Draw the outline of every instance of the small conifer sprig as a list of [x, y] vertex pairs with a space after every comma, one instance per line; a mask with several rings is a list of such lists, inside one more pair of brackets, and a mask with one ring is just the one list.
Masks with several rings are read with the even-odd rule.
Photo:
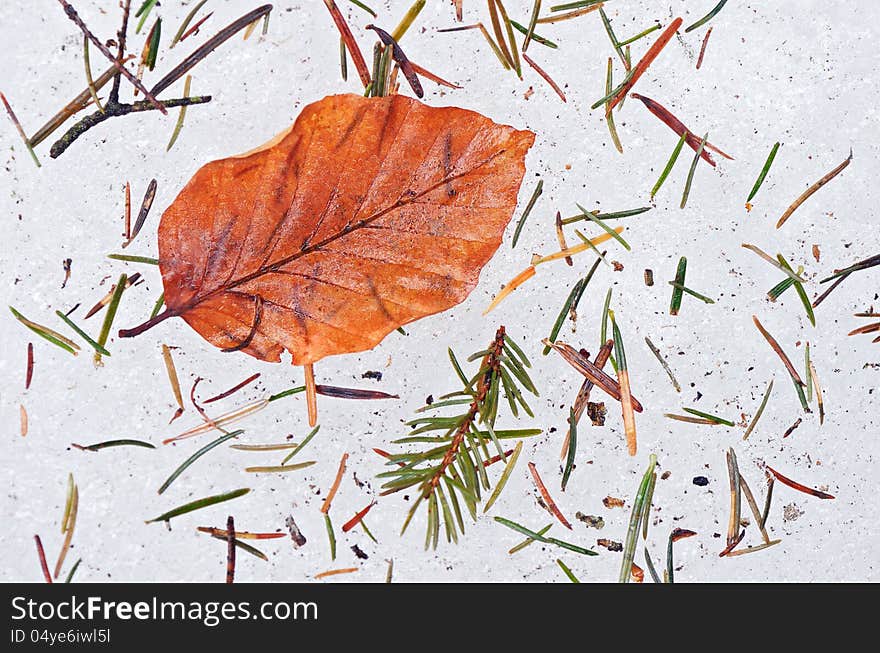
[[437, 401], [418, 409], [418, 413], [432, 412], [439, 409], [468, 407], [464, 412], [448, 416], [438, 415], [419, 416], [406, 424], [414, 428], [407, 437], [394, 441], [398, 444], [424, 446], [389, 457], [388, 464], [396, 467], [377, 476], [386, 479], [383, 495], [418, 486], [419, 494], [402, 525], [404, 533], [421, 504], [427, 503], [427, 522], [425, 547], [437, 548], [442, 522], [449, 542], [457, 542], [459, 533], [464, 533], [464, 521], [461, 508], [462, 502], [474, 520], [477, 515], [477, 504], [482, 500], [482, 492], [491, 488], [487, 467], [496, 461], [507, 461], [510, 453], [505, 451], [500, 441], [539, 435], [542, 429], [498, 430], [495, 426], [503, 394], [513, 416], [518, 417], [521, 410], [531, 417], [532, 412], [524, 397], [524, 390], [538, 397], [537, 391], [526, 370], [531, 365], [524, 353], [506, 333], [503, 326], [498, 329], [489, 347], [470, 356], [468, 362], [480, 360], [479, 370], [469, 379], [450, 348], [449, 354], [452, 366], [464, 389], [440, 397]]

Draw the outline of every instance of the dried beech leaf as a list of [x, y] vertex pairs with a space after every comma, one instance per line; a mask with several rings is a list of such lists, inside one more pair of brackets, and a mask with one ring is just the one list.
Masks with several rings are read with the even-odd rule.
[[291, 352], [294, 365], [310, 364], [326, 356], [370, 349], [397, 327], [461, 303], [477, 284], [479, 272], [500, 245], [502, 234], [512, 215], [524, 173], [524, 157], [534, 140], [534, 133], [496, 124], [478, 113], [457, 108], [433, 108], [400, 95], [378, 98], [339, 94], [306, 106], [292, 127], [265, 145], [246, 154], [208, 163], [196, 173], [163, 215], [159, 228], [159, 254], [167, 310], [152, 320], [119, 335], [135, 335], [168, 317], [180, 316], [210, 343], [224, 350], [242, 350], [261, 360], [278, 361], [283, 350]]

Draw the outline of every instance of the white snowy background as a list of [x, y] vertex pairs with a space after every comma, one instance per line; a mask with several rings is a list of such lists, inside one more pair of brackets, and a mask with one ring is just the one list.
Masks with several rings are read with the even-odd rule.
[[[556, 355], [541, 357], [539, 340], [547, 334], [571, 286], [594, 261], [590, 253], [545, 266], [486, 318], [481, 314], [495, 293], [537, 253], [557, 249], [552, 217], [574, 213], [576, 203], [609, 211], [644, 206], [677, 137], [634, 99], [616, 116], [625, 154], [614, 151], [602, 114], [589, 106], [603, 95], [606, 59], [614, 54], [597, 13], [539, 30], [560, 48], [529, 47], [529, 53], [566, 89], [566, 105], [526, 66], [523, 81], [503, 70], [477, 31], [436, 34], [456, 24], [450, 1], [431, 0], [402, 44], [411, 59], [464, 87], [453, 91], [425, 82], [427, 104], [463, 106], [537, 134], [514, 221], [472, 295], [460, 307], [407, 326], [408, 336], [392, 333], [374, 351], [325, 359], [316, 368], [319, 382], [399, 393], [396, 401], [360, 402], [319, 398], [321, 431], [299, 457], [318, 464], [286, 475], [244, 473], [247, 465], [277, 464], [281, 457], [219, 447], [194, 464], [160, 498], [155, 490], [182, 460], [213, 438], [212, 434], [155, 450], [122, 447], [90, 454], [70, 447], [119, 437], [160, 441], [200, 422], [192, 407], [169, 427], [175, 405], [162, 362], [161, 343], [171, 344], [185, 395], [198, 374], [204, 398], [259, 372], [258, 383], [211, 407], [214, 414], [303, 382], [302, 369], [219, 352], [179, 320], [171, 320], [135, 339], [109, 340], [112, 357], [96, 370], [86, 348], [75, 358], [37, 338], [5, 312], [0, 324], [2, 414], [1, 580], [41, 581], [32, 535], [40, 533], [52, 566], [62, 539], [59, 527], [69, 471], [80, 487], [79, 518], [66, 568], [82, 557], [77, 581], [223, 581], [226, 545], [194, 530], [199, 525], [223, 526], [229, 513], [243, 531], [285, 530], [285, 517], [293, 515], [309, 542], [297, 550], [288, 538], [258, 543], [270, 562], [239, 554], [237, 581], [304, 581], [327, 569], [357, 565], [359, 573], [333, 578], [339, 582], [383, 581], [391, 557], [396, 581], [567, 581], [555, 561], [560, 557], [583, 582], [616, 581], [622, 555], [596, 546], [597, 537], [623, 542], [633, 497], [650, 452], [671, 476], [656, 483], [648, 545], [658, 566], [663, 565], [667, 535], [677, 526], [699, 534], [676, 545], [676, 581], [857, 581], [878, 579], [877, 519], [878, 393], [880, 346], [846, 333], [865, 322], [851, 315], [877, 304], [878, 268], [852, 276], [817, 309], [817, 327], [811, 327], [793, 289], [772, 305], [765, 294], [783, 275], [739, 245], [748, 241], [804, 267], [811, 298], [830, 271], [880, 252], [877, 178], [876, 43], [880, 4], [805, 0], [728, 3], [716, 18], [701, 70], [694, 67], [706, 26], [672, 41], [636, 86], [736, 158], [698, 167], [686, 210], [678, 207], [691, 154], [687, 147], [650, 212], [622, 221], [632, 253], [611, 242], [608, 257], [625, 265], [619, 273], [600, 265], [579, 306], [576, 333], [567, 322], [559, 338], [596, 352], [602, 302], [609, 286], [625, 339], [634, 391], [647, 408], [638, 418], [639, 454], [627, 456], [618, 404], [609, 400], [606, 427], [581, 425], [576, 466], [566, 493], [559, 490], [564, 419], [582, 379]], [[205, 162], [251, 149], [289, 125], [304, 105], [331, 93], [362, 91], [351, 63], [348, 83], [340, 80], [338, 35], [322, 2], [279, 0], [266, 37], [232, 38], [193, 71], [192, 93], [213, 95], [212, 103], [190, 108], [177, 145], [165, 151], [178, 111], [113, 118], [87, 133], [56, 161], [48, 157], [48, 142], [37, 148], [43, 168], [35, 167], [5, 115], [0, 123], [0, 281], [4, 303], [67, 333], [53, 311], [83, 304], [72, 316], [94, 335], [103, 317], [81, 318], [122, 272], [141, 272], [146, 281], [123, 295], [116, 328], [144, 321], [162, 287], [157, 268], [108, 260], [121, 246], [124, 181], [131, 181], [135, 212], [151, 177], [159, 181], [153, 212], [128, 253], [155, 257], [158, 218], [187, 180]], [[445, 352], [451, 346], [462, 357], [485, 346], [501, 323], [533, 359], [536, 419], [498, 420], [500, 424], [546, 429], [528, 442], [498, 504], [469, 527], [459, 544], [423, 551], [424, 510], [403, 538], [398, 533], [409, 504], [402, 493], [382, 498], [366, 519], [379, 544], [358, 529], [342, 535], [340, 526], [377, 494], [383, 462], [371, 448], [390, 449], [424, 399], [458, 389]], [[81, 33], [54, 0], [0, 3], [0, 85], [30, 134], [84, 87]], [[765, 490], [760, 460], [812, 487], [824, 487], [837, 498], [826, 502], [777, 485], [768, 529], [781, 545], [737, 558], [720, 558], [729, 511], [724, 451], [732, 445], [760, 503]], [[163, 17], [163, 45], [156, 71], [145, 75], [148, 86], [218, 29], [260, 3], [212, 0], [200, 13], [215, 11], [200, 34], [169, 51], [166, 44], [194, 2], [166, 0], [153, 13]], [[555, 521], [540, 505], [525, 463], [534, 461], [574, 531], [555, 523], [551, 534], [599, 551], [594, 558], [536, 544], [511, 557], [506, 551], [523, 538], [491, 520], [499, 514], [536, 529]], [[620, 39], [681, 14], [688, 26], [714, 6], [714, 0], [609, 0], [605, 6]], [[800, 367], [807, 341], [824, 388], [827, 419], [803, 414], [785, 370], [751, 322], [755, 313]], [[267, 443], [307, 434], [305, 399], [298, 394], [242, 421], [242, 443]], [[689, 405], [739, 421], [753, 415], [771, 377], [776, 388], [760, 424], [746, 443], [742, 429], [671, 422], [662, 415]], [[172, 530], [143, 521], [187, 501], [241, 487], [254, 489], [246, 497], [172, 520]], [[338, 558], [331, 562], [320, 507], [343, 452], [350, 453], [348, 470], [331, 512], [338, 533]], [[114, 38], [120, 17], [116, 1], [77, 0], [75, 7], [101, 39]], [[718, 300], [711, 307], [686, 296], [679, 317], [669, 317], [670, 280], [680, 255], [689, 257], [687, 284]], [[847, 157], [852, 147], [854, 162], [777, 231], [774, 223], [795, 196]], [[545, 190], [514, 251], [510, 246], [513, 226], [540, 176]], [[339, 0], [368, 59], [374, 41], [365, 12]], [[775, 141], [784, 143], [750, 214], [743, 202]], [[411, 2], [372, 0], [380, 27], [392, 28]], [[684, 388], [677, 394], [643, 341], [648, 335], [660, 348]], [[465, 23], [489, 22], [484, 2], [465, 0]], [[510, 16], [526, 24], [532, 1], [508, 0]], [[36, 344], [33, 385], [24, 391], [27, 342]], [[604, 518], [602, 531], [574, 519], [576, 511]], [[27, 437], [19, 434], [19, 404], [30, 416]], [[72, 278], [62, 290], [62, 260], [72, 258]], [[145, 35], [130, 30], [130, 48], [139, 53]], [[626, 498], [626, 508], [605, 508], [602, 498]], [[635, 61], [659, 32], [633, 45]], [[106, 63], [93, 47], [91, 65], [98, 75]], [[801, 415], [804, 423], [785, 441], [780, 436]], [[382, 371], [381, 382], [360, 378], [366, 370]], [[645, 287], [643, 269], [653, 269], [656, 285]], [[355, 543], [370, 557], [362, 562], [348, 548]], [[180, 96], [182, 80], [162, 97]], [[745, 542], [761, 541], [752, 524]], [[693, 485], [694, 476], [707, 476], [707, 487]], [[641, 543], [634, 561], [645, 567]]]

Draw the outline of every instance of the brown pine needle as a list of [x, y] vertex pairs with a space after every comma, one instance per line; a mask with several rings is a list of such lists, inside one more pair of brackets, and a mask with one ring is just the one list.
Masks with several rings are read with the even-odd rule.
[[359, 568], [355, 567], [346, 568], [336, 569], [325, 571], [315, 575], [313, 579], [317, 580], [336, 575], [352, 573], [359, 571]]
[[626, 82], [622, 85], [620, 89], [612, 99], [606, 105], [606, 116], [619, 104], [635, 84], [672, 38], [683, 22], [682, 18], [676, 17], [662, 33], [632, 70]]
[[236, 536], [234, 525], [234, 518], [230, 515], [227, 520], [226, 538], [227, 542], [226, 584], [233, 584], [235, 572], [236, 552], [235, 540]]
[[546, 81], [557, 94], [563, 102], [567, 102], [565, 94], [555, 81], [536, 63], [523, 51], [522, 57], [538, 74], [541, 77]]
[[[605, 242], [613, 237], [608, 233], [604, 233], [589, 240], [589, 241], [580, 243], [555, 253], [543, 256], [539, 255], [535, 255], [531, 262], [532, 266], [551, 261], [565, 258], [581, 252], [589, 250], [597, 245]], [[619, 235], [623, 231], [625, 227], [616, 227], [612, 230]]]
[[304, 366], [304, 371], [306, 391], [308, 418], [309, 426], [314, 427], [317, 423], [318, 412], [317, 405], [317, 393], [314, 372], [314, 365], [310, 363]]
[[536, 269], [534, 265], [530, 265], [510, 281], [495, 297], [483, 313], [484, 316], [494, 309], [499, 304], [510, 294], [526, 281], [531, 278], [536, 274]]
[[167, 444], [199, 435], [216, 428], [230, 424], [246, 416], [259, 411], [269, 405], [268, 399], [261, 399], [248, 404], [243, 407], [229, 412], [218, 417], [211, 421], [192, 428], [176, 436], [163, 440], [162, 444]]
[[768, 548], [777, 544], [781, 542], [781, 539], [775, 539], [777, 540], [772, 540], [759, 545], [753, 546], [735, 551], [729, 551], [726, 555], [730, 557], [742, 555], [758, 551]]
[[740, 487], [751, 509], [754, 519], [763, 537], [765, 544], [769, 544], [770, 539], [768, 534], [756, 501], [745, 479], [740, 473], [739, 479]]
[[254, 381], [260, 377], [261, 373], [256, 373], [227, 390], [204, 401], [205, 404], [211, 403], [228, 397]]
[[[105, 296], [100, 299], [85, 315], [84, 319], [90, 318], [102, 309], [109, 304], [116, 289], [116, 284], [114, 283], [110, 288]], [[135, 273], [126, 278], [126, 289], [135, 284], [141, 277], [140, 273]]]
[[172, 357], [170, 348], [164, 344], [162, 346], [162, 354], [170, 384], [176, 401], [179, 407], [171, 421], [172, 422], [184, 412], [184, 405], [180, 387], [179, 380], [175, 365]]
[[79, 498], [78, 489], [78, 485], [73, 485], [70, 498], [70, 507], [66, 517], [63, 521], [65, 537], [58, 557], [54, 571], [54, 579], [57, 580], [70, 547], [76, 524]]
[[[247, 532], [235, 530], [233, 536], [237, 539], [249, 539], [254, 540], [277, 539], [285, 537], [287, 534], [280, 532]], [[197, 531], [209, 534], [213, 536], [225, 539], [228, 534], [228, 530], [214, 527], [203, 527], [199, 526]]]
[[821, 499], [834, 499], [834, 496], [825, 492], [808, 487], [790, 479], [777, 471], [768, 465], [765, 468], [770, 471], [777, 480], [793, 489]]
[[371, 84], [371, 76], [365, 60], [361, 51], [349, 27], [334, 0], [323, 0], [345, 43], [347, 49], [355, 65], [362, 83], [365, 88]]
[[43, 546], [39, 535], [34, 535], [35, 544], [37, 549], [38, 556], [42, 571], [46, 582], [51, 584], [53, 582], [48, 567]]
[[198, 21], [181, 36], [179, 40], [181, 42], [185, 40], [190, 36], [198, 32], [200, 27], [213, 15], [213, 11], [212, 11]]
[[125, 242], [131, 241], [131, 191], [130, 182], [126, 180], [125, 189], [125, 202], [124, 225], [124, 236]]
[[513, 57], [506, 41], [506, 39], [501, 27], [501, 20], [498, 11], [498, 4], [497, 0], [487, 0], [488, 7], [491, 21], [496, 40], [501, 52], [509, 67], [516, 68]]
[[20, 404], [20, 435], [23, 437], [27, 436], [29, 428], [28, 421], [29, 423], [27, 410], [23, 404]]
[[540, 493], [549, 511], [567, 528], [572, 530], [572, 526], [561, 512], [549, 493], [540, 476], [533, 462], [529, 462], [528, 466], [536, 486]]
[[[552, 342], [545, 338], [541, 342], [558, 352], [563, 358], [567, 362], [579, 372], [607, 394], [616, 400], [621, 402], [621, 392], [619, 382], [600, 369], [593, 363], [583, 356], [572, 347], [560, 341]], [[643, 413], [643, 406], [635, 397], [631, 396], [632, 407], [636, 412]]]
[[460, 85], [448, 81], [440, 77], [411, 61], [410, 60], [410, 65], [413, 71], [419, 75], [440, 85], [443, 86], [454, 89], [462, 89]]
[[347, 522], [342, 526], [342, 531], [347, 532], [349, 531], [362, 521], [368, 512], [377, 504], [374, 500], [367, 506], [363, 509], [357, 513]]
[[33, 149], [32, 143], [28, 138], [16, 115], [7, 100], [4, 94], [0, 91], [0, 99], [3, 103], [10, 118], [29, 152], [37, 167], [42, 167]]
[[33, 343], [29, 341], [27, 349], [27, 364], [26, 369], [25, 390], [29, 389], [32, 381], [33, 376], [34, 364], [34, 350]]
[[853, 157], [852, 150], [849, 155], [843, 162], [812, 185], [793, 202], [779, 219], [776, 225], [777, 230], [781, 227], [801, 205], [815, 193], [844, 170], [850, 163]]
[[[702, 140], [690, 130], [675, 116], [671, 112], [658, 102], [646, 96], [636, 93], [632, 93], [631, 97], [640, 100], [645, 105], [647, 109], [671, 129], [680, 137], [686, 133], [686, 141], [689, 147], [696, 152]], [[732, 160], [732, 157], [707, 141], [701, 154], [701, 158], [714, 167], [717, 165], [706, 150], [712, 150], [727, 159]]]
[[702, 64], [709, 38], [712, 32], [713, 27], [710, 27], [707, 31], [702, 43], [702, 44], [696, 64], [696, 69], [699, 70]]
[[336, 477], [328, 493], [326, 498], [321, 507], [320, 512], [324, 514], [328, 513], [330, 509], [332, 501], [339, 488], [346, 469], [346, 462], [349, 455], [348, 453], [344, 453], [340, 461], [340, 462]]
[[779, 357], [794, 381], [802, 387], [806, 386], [791, 361], [774, 338], [763, 326], [755, 315], [753, 315], [753, 321], [760, 332], [770, 345], [773, 350]]
[[811, 359], [809, 366], [811, 380], [813, 385], [818, 405], [820, 426], [824, 423], [824, 418], [825, 414], [824, 407], [823, 394], [813, 361]]

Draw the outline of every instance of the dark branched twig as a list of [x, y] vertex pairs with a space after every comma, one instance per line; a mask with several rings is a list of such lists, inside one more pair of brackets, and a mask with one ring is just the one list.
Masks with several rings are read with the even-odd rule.
[[[112, 117], [122, 116], [137, 112], [147, 111], [154, 108], [149, 101], [146, 100], [129, 104], [116, 103], [112, 105], [108, 103], [103, 112], [97, 111], [85, 117], [74, 125], [57, 141], [53, 144], [50, 150], [50, 156], [54, 159], [61, 155], [70, 145], [91, 128]], [[195, 96], [164, 101], [164, 105], [169, 108], [207, 103], [213, 98], [209, 95], [204, 96]]]
[[[123, 15], [120, 29], [117, 33], [117, 55], [113, 55], [88, 28], [72, 6], [65, 0], [58, 0], [69, 17], [112, 63], [112, 88], [103, 110], [87, 115], [74, 125], [51, 146], [50, 153], [51, 158], [57, 158], [75, 141], [90, 129], [110, 118], [157, 109], [165, 115], [167, 108], [182, 107], [210, 102], [212, 97], [208, 95], [189, 97], [160, 101], [155, 98], [184, 75], [228, 39], [241, 30], [270, 13], [274, 7], [270, 4], [262, 5], [234, 21], [197, 49], [148, 90], [124, 65], [126, 61], [125, 50], [131, 0], [124, 0], [121, 5]], [[44, 128], [31, 140], [35, 144], [48, 136], [47, 128], [56, 129], [68, 117], [86, 105], [89, 90], [79, 96], [64, 110]], [[119, 101], [119, 91], [123, 75], [146, 97], [144, 101], [125, 103]], [[106, 73], [94, 83], [98, 88], [106, 82]]]

